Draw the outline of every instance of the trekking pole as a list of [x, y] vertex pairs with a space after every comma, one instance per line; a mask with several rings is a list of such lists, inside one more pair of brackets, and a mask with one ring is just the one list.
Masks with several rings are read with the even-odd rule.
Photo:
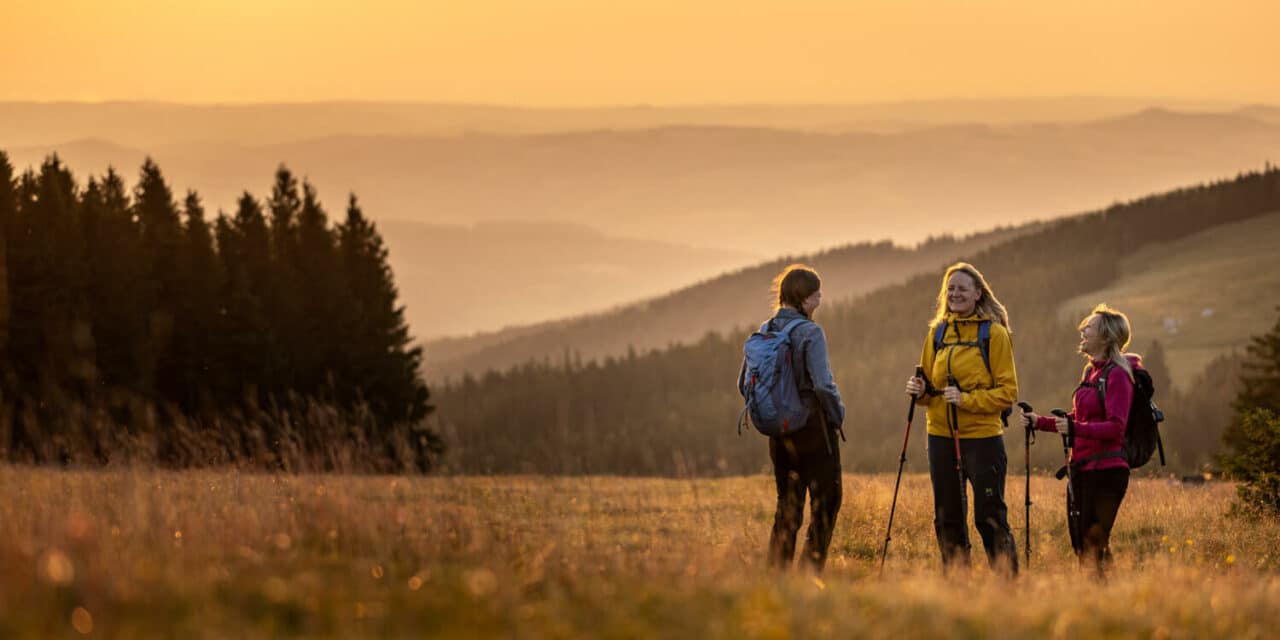
[[1063, 409], [1052, 409], [1051, 414], [1067, 420], [1067, 433], [1062, 435], [1066, 465], [1055, 475], [1059, 479], [1066, 478], [1067, 484], [1068, 530], [1073, 549], [1078, 551], [1080, 544], [1077, 539], [1079, 535], [1078, 528], [1079, 513], [1074, 494], [1072, 466], [1074, 445], [1074, 421]]
[[[907, 447], [916, 404], [916, 396], [911, 396], [909, 405], [903, 446], [900, 458], [891, 507], [882, 554], [879, 571], [882, 575], [887, 556], [887, 552], [891, 538], [892, 525], [896, 508], [896, 501], [898, 496], [901, 478], [906, 460]], [[916, 378], [924, 379], [924, 371], [922, 366], [916, 366]]]
[[[959, 488], [962, 511], [966, 509], [968, 504], [966, 492], [965, 477], [961, 454], [958, 419], [958, 410], [956, 405], [946, 402], [948, 425], [953, 439], [956, 464], [956, 470], [959, 482]], [[963, 543], [967, 554], [970, 547], [968, 527], [967, 522], [963, 528]], [[948, 385], [960, 389], [957, 379], [949, 373], [948, 378]]]
[[[1028, 421], [1025, 425], [1025, 439], [1024, 443], [1025, 453], [1026, 482], [1024, 491], [1025, 503], [1025, 536], [1024, 540], [1025, 554], [1025, 565], [1029, 570], [1031, 553], [1030, 534], [1030, 515], [1032, 503], [1030, 496], [1030, 446], [1035, 442], [1034, 425]], [[1033, 407], [1025, 402], [1018, 402], [1017, 405], [1026, 413], [1034, 413]]]
[[[961, 484], [961, 491], [964, 492], [964, 475], [961, 454], [960, 442], [958, 430], [958, 413], [955, 405], [947, 402], [949, 428], [954, 444], [956, 463], [956, 468]], [[948, 375], [948, 386], [959, 388], [958, 382], [954, 376]]]

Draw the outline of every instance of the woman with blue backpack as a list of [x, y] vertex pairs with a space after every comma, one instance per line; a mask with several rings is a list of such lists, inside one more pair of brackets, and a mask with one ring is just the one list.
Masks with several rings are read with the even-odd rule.
[[1008, 521], [1004, 493], [1007, 459], [1003, 438], [1003, 421], [1019, 394], [1007, 313], [980, 272], [968, 263], [956, 263], [946, 270], [937, 299], [936, 313], [925, 339], [919, 363], [927, 377], [909, 377], [905, 390], [927, 409], [928, 455], [934, 502], [934, 525], [944, 567], [969, 564], [966, 484], [974, 490], [974, 519], [991, 567], [1017, 574], [1017, 549]]
[[[1083, 566], [1091, 566], [1101, 576], [1111, 559], [1109, 537], [1128, 486], [1130, 467], [1126, 454], [1126, 436], [1135, 399], [1135, 381], [1144, 381], [1146, 406], [1150, 407], [1150, 377], [1141, 367], [1141, 356], [1124, 352], [1131, 339], [1130, 323], [1126, 315], [1103, 304], [1098, 306], [1077, 326], [1080, 334], [1079, 352], [1088, 359], [1081, 382], [1073, 394], [1073, 408], [1070, 413], [1060, 412], [1055, 416], [1043, 416], [1024, 410], [1022, 423], [1043, 431], [1062, 433], [1066, 439], [1067, 465], [1061, 474], [1067, 478], [1068, 528], [1073, 548]], [[1134, 464], [1142, 464], [1146, 459], [1137, 459]]]
[[767, 557], [770, 566], [787, 567], [793, 562], [797, 535], [803, 519], [806, 493], [809, 497], [811, 516], [801, 560], [817, 573], [824, 567], [842, 497], [839, 443], [832, 431], [841, 434], [845, 411], [830, 369], [825, 333], [811, 318], [821, 302], [820, 279], [815, 270], [796, 263], [784, 269], [772, 282], [777, 304], [774, 316], [746, 341], [738, 386], [746, 402], [738, 429], [748, 414], [756, 429], [769, 436], [769, 451], [774, 470], [777, 500]]

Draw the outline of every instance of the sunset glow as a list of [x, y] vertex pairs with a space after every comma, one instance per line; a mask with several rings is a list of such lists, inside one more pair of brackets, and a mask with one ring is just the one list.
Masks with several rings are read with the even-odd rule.
[[1280, 4], [1258, 0], [1232, 0], [1213, 4], [1183, 0], [1158, 3], [1085, 1], [1067, 4], [1003, 1], [903, 0], [887, 2], [824, 0], [712, 0], [696, 3], [655, 0], [604, 3], [575, 0], [446, 2], [254, 0], [180, 2], [59, 0], [8, 5], [0, 22], [0, 100], [153, 100], [195, 102], [370, 100], [473, 102], [537, 105], [853, 102], [929, 99], [1080, 95], [1141, 96], [1240, 101], [1280, 102], [1280, 84], [1272, 71], [1280, 46], [1267, 32], [1280, 22]]

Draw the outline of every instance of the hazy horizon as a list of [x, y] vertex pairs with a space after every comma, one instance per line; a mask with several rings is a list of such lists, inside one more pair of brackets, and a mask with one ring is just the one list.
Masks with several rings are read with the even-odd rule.
[[[909, 246], [934, 235], [957, 234], [1102, 208], [1114, 202], [1226, 177], [1280, 160], [1280, 108], [1265, 107], [1203, 113], [1144, 107], [1121, 101], [1082, 102], [1105, 117], [1076, 122], [949, 123], [938, 119], [966, 117], [964, 109], [929, 103], [894, 109], [521, 110], [355, 107], [214, 109], [119, 105], [103, 107], [33, 108], [0, 103], [0, 144], [21, 172], [55, 151], [77, 176], [100, 175], [111, 165], [131, 184], [145, 156], [154, 158], [177, 193], [198, 190], [209, 212], [232, 211], [244, 190], [263, 198], [280, 163], [314, 184], [332, 219], [340, 217], [347, 192], [356, 192], [366, 213], [382, 227], [415, 337], [423, 339], [465, 335], [601, 311], [757, 262], [862, 242], [887, 240]], [[1077, 101], [1009, 102], [1004, 118], [1077, 111]], [[865, 123], [883, 125], [886, 112], [919, 126], [866, 134]], [[75, 138], [86, 132], [97, 135], [76, 142], [14, 145], [6, 141]], [[793, 215], [805, 221], [778, 234], [778, 222]], [[500, 230], [527, 224], [522, 235]], [[469, 273], [469, 285], [448, 274]], [[645, 254], [660, 263], [647, 269]], [[501, 133], [473, 133], [502, 126]]]

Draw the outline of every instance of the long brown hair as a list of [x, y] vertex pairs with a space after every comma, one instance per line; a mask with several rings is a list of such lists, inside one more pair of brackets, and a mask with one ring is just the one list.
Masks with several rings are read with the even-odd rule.
[[803, 302], [820, 289], [821, 281], [817, 272], [809, 266], [795, 262], [783, 269], [773, 280], [771, 290], [774, 294], [775, 304], [775, 311], [785, 306], [793, 307], [803, 315], [807, 315], [803, 308]]
[[935, 316], [930, 325], [935, 326], [945, 318], [948, 311], [947, 302], [947, 291], [948, 283], [952, 275], [957, 272], [963, 272], [970, 276], [975, 282], [980, 292], [980, 296], [975, 306], [975, 310], [1004, 326], [1009, 333], [1013, 333], [1009, 320], [1007, 310], [995, 295], [987, 281], [978, 269], [969, 263], [959, 262], [948, 267], [943, 276], [939, 293], [937, 299], [937, 306]]

